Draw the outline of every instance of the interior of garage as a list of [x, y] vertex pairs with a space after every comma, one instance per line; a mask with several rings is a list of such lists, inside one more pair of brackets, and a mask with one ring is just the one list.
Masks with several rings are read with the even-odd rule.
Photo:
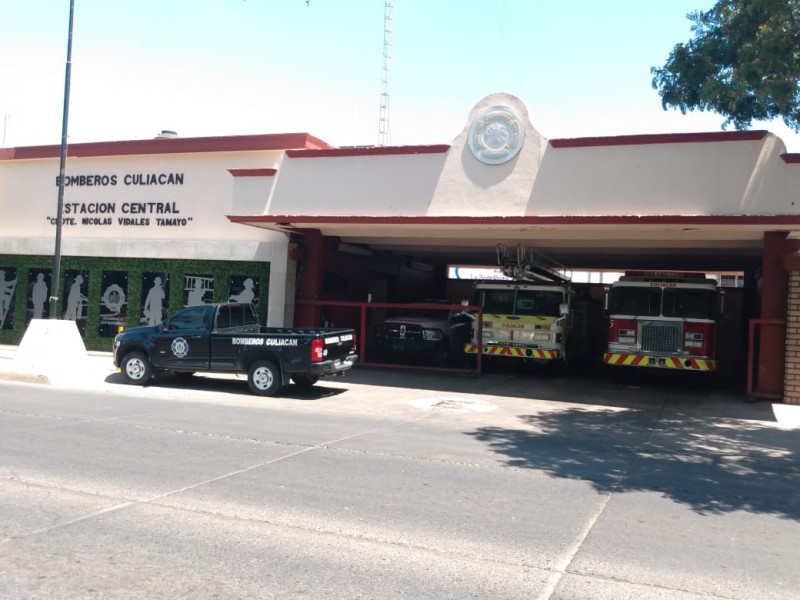
[[[292, 234], [292, 246], [298, 250], [298, 300], [296, 324], [306, 326], [316, 325], [362, 327], [362, 307], [367, 315], [365, 345], [360, 350], [365, 364], [385, 364], [385, 359], [376, 357], [371, 350], [372, 332], [388, 316], [409, 309], [397, 305], [437, 301], [449, 306], [474, 302], [476, 280], [448, 278], [448, 266], [462, 264], [497, 268], [496, 248], [484, 247], [476, 249], [466, 240], [460, 245], [451, 239], [452, 246], [426, 245], [412, 235], [404, 246], [360, 242], [357, 238], [322, 235], [319, 230], [298, 230]], [[606, 253], [599, 248], [578, 253], [553, 247], [551, 259], [563, 267], [566, 273], [639, 270], [684, 271], [689, 267], [714, 275], [723, 283], [716, 341], [717, 370], [713, 375], [696, 373], [699, 384], [706, 385], [711, 377], [715, 386], [744, 391], [748, 367], [748, 322], [759, 315], [761, 252], [733, 256], [722, 250], [669, 252], [659, 249]], [[572, 285], [576, 299], [574, 306], [581, 327], [576, 330], [580, 351], [573, 359], [570, 372], [574, 376], [608, 374], [602, 362], [609, 322], [604, 306], [608, 283], [575, 281]], [[308, 259], [310, 253], [325, 257], [315, 272]], [[429, 368], [430, 364], [401, 361], [400, 368]], [[530, 361], [524, 368], [533, 373], [542, 371], [540, 364]], [[304, 306], [303, 299], [313, 298], [316, 304]], [[502, 368], [486, 362], [484, 369]], [[320, 281], [315, 291], [311, 279]], [[456, 363], [456, 370], [464, 366]]]

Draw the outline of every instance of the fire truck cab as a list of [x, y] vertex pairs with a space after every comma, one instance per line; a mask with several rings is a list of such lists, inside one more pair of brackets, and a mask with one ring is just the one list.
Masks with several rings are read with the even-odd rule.
[[504, 357], [540, 361], [553, 361], [566, 364], [568, 360], [567, 346], [571, 323], [571, 291], [567, 285], [513, 281], [505, 282], [479, 283], [476, 288], [475, 304], [483, 308], [483, 320], [479, 327], [477, 322], [473, 329], [472, 340], [463, 348], [468, 355], [480, 352], [486, 356]]
[[496, 357], [523, 359], [563, 366], [567, 365], [570, 355], [569, 350], [573, 313], [573, 293], [569, 280], [560, 274], [558, 267], [542, 255], [518, 246], [516, 256], [509, 253], [503, 245], [497, 245], [497, 261], [508, 280], [477, 283], [475, 304], [482, 308], [483, 316], [473, 324], [472, 339], [464, 347], [465, 353]]
[[606, 365], [662, 368], [696, 371], [716, 371], [715, 347], [717, 324], [719, 295], [716, 281], [700, 273], [674, 273], [628, 272], [610, 287], [606, 295], [606, 311], [609, 321], [607, 350], [602, 360]]

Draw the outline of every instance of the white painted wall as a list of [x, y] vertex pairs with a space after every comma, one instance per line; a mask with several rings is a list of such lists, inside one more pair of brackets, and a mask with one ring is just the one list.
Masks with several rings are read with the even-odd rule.
[[[288, 240], [286, 234], [230, 223], [225, 215], [262, 213], [269, 194], [272, 177], [234, 177], [228, 169], [274, 168], [280, 151], [250, 151], [80, 158], [68, 158], [66, 175], [116, 175], [118, 184], [102, 186], [67, 186], [64, 191], [65, 217], [74, 217], [79, 224], [62, 226], [62, 256], [81, 256], [270, 262], [268, 326], [285, 326]], [[0, 161], [0, 254], [54, 255], [56, 226], [50, 222], [57, 213], [59, 158]], [[183, 173], [184, 185], [124, 185], [124, 175], [142, 173]], [[172, 214], [129, 214], [123, 212], [123, 203], [158, 202], [175, 206], [179, 212]], [[65, 209], [67, 204], [88, 204], [111, 203], [115, 209], [113, 214], [73, 214]], [[159, 227], [155, 217], [187, 218], [187, 226]], [[81, 217], [111, 218], [111, 225], [81, 225]], [[149, 218], [148, 226], [119, 225], [118, 218]]]
[[[800, 164], [786, 164], [781, 158], [786, 146], [778, 137], [768, 133], [760, 140], [690, 141], [676, 142], [665, 135], [662, 143], [554, 147], [535, 128], [522, 101], [510, 94], [493, 94], [482, 99], [471, 110], [464, 127], [445, 154], [419, 154], [292, 158], [283, 158], [265, 214], [277, 215], [410, 216], [508, 216], [697, 215], [720, 216], [794, 215], [800, 212]], [[525, 124], [526, 136], [519, 154], [506, 164], [484, 165], [470, 153], [467, 139], [471, 123], [486, 106], [505, 105], [515, 110]]]
[[785, 151], [783, 143], [771, 133], [763, 139], [755, 141], [700, 142], [558, 148], [548, 147], [538, 176], [528, 198], [524, 214], [542, 216], [579, 215], [591, 216], [608, 215], [748, 215], [798, 214], [797, 207], [789, 202], [785, 182], [787, 171], [800, 165], [786, 165], [780, 157]]
[[270, 200], [264, 214], [325, 215], [417, 216], [427, 213], [445, 162], [446, 153], [418, 154], [305, 158], [284, 157], [280, 165]]
[[[116, 156], [67, 159], [66, 175], [99, 175], [116, 176], [118, 184], [103, 186], [66, 186], [64, 192], [64, 217], [97, 217], [108, 216], [103, 214], [73, 214], [71, 204], [86, 205], [111, 202], [115, 207], [111, 226], [64, 225], [63, 238], [115, 239], [122, 237], [135, 237], [140, 240], [182, 239], [263, 240], [263, 231], [230, 223], [225, 216], [234, 212], [234, 178], [227, 169], [273, 167], [278, 152], [250, 152], [222, 153], [169, 154], [144, 156]], [[4, 216], [0, 224], [0, 235], [29, 238], [54, 236], [54, 226], [47, 220], [57, 215], [59, 158], [48, 159], [0, 161], [0, 204]], [[147, 174], [178, 173], [184, 176], [184, 185], [125, 185], [123, 181], [126, 174]], [[122, 212], [125, 203], [153, 202], [174, 205], [179, 213], [160, 215], [154, 213], [134, 214]], [[237, 204], [262, 211], [270, 189], [262, 186], [260, 190], [251, 186], [250, 192], [263, 192], [262, 198], [244, 198], [240, 195]], [[186, 218], [190, 220], [185, 227], [159, 227], [154, 223], [157, 216]], [[117, 219], [122, 217], [142, 217], [151, 219], [150, 226], [122, 226]]]

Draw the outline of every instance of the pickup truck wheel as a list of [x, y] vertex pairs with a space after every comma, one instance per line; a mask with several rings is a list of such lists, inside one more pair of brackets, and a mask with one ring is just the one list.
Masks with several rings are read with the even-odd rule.
[[121, 371], [126, 382], [130, 384], [139, 385], [144, 385], [152, 378], [152, 369], [148, 359], [142, 352], [131, 352], [124, 357], [121, 364]]
[[281, 388], [281, 377], [280, 370], [274, 362], [269, 360], [257, 361], [251, 365], [248, 371], [248, 385], [252, 393], [262, 396], [272, 396], [278, 393]]
[[292, 375], [292, 380], [297, 387], [304, 389], [309, 388], [319, 381], [319, 377], [311, 375]]

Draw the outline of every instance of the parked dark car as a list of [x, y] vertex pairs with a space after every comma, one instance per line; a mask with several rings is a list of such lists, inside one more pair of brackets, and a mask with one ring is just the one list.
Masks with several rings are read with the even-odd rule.
[[396, 316], [389, 317], [375, 329], [375, 345], [382, 359], [390, 361], [417, 362], [430, 361], [434, 366], [459, 365], [464, 359], [463, 345], [469, 341], [473, 319], [469, 314], [448, 304], [421, 303], [412, 305]]

